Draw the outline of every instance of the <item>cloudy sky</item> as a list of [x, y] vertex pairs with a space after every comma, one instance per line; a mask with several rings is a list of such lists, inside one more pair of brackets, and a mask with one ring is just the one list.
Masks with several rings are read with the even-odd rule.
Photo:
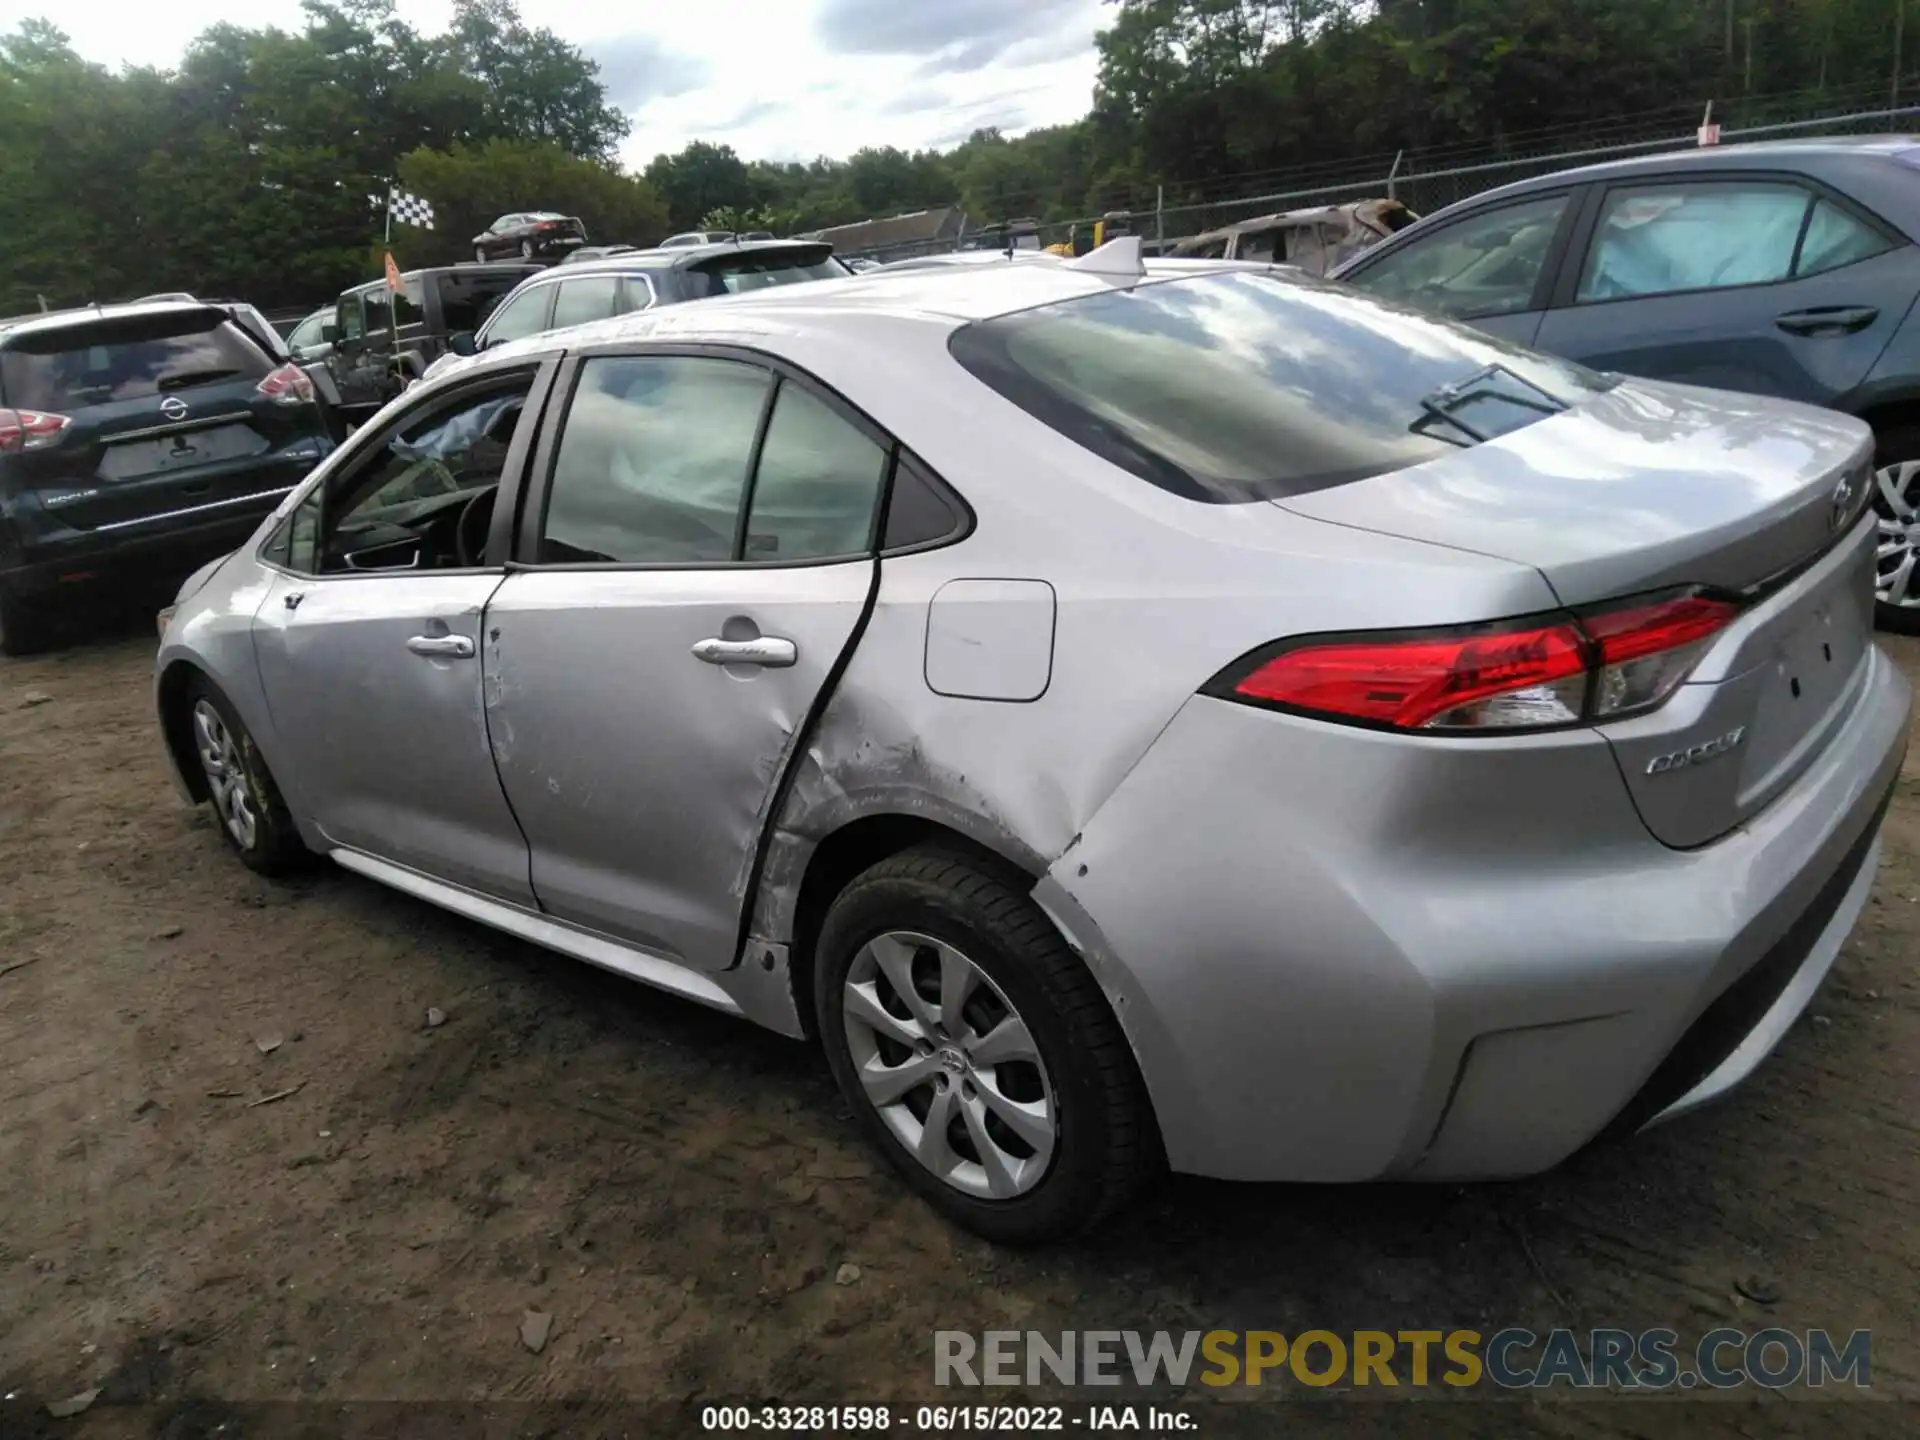
[[[599, 61], [610, 99], [634, 120], [624, 158], [636, 167], [697, 137], [730, 144], [745, 158], [796, 159], [845, 155], [864, 144], [949, 148], [978, 126], [995, 124], [1010, 132], [1076, 119], [1088, 109], [1096, 64], [1093, 36], [1112, 14], [1099, 0], [670, 0], [644, 5], [582, 6], [575, 0], [519, 0], [526, 21], [549, 27]], [[125, 0], [0, 0], [0, 28], [11, 29], [24, 15], [47, 15], [69, 34], [82, 55], [107, 63], [172, 64], [192, 37], [215, 22], [298, 25], [298, 11], [260, 6], [256, 0], [172, 0], [165, 8], [165, 41], [155, 41], [152, 6]], [[426, 31], [443, 28], [452, 7], [444, 0], [398, 0], [403, 16]]]

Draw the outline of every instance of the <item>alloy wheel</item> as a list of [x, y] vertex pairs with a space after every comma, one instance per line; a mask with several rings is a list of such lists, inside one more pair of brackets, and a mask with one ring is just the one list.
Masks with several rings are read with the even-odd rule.
[[1920, 557], [1920, 460], [1906, 460], [1883, 466], [1876, 473], [1875, 509], [1878, 517], [1879, 534], [1876, 565], [1876, 596], [1884, 604], [1902, 608], [1920, 607], [1920, 586], [1915, 585], [1916, 559]]
[[196, 748], [212, 794], [214, 806], [231, 836], [243, 850], [252, 850], [258, 834], [257, 810], [238, 745], [224, 720], [208, 700], [197, 700], [192, 713]]
[[842, 1014], [851, 1057], [865, 1097], [901, 1145], [935, 1177], [968, 1196], [997, 1200], [1014, 1198], [1033, 1189], [1045, 1177], [1058, 1140], [1058, 1102], [1030, 1029], [997, 985], [956, 947], [923, 934], [891, 930], [872, 939], [854, 955], [844, 984]]

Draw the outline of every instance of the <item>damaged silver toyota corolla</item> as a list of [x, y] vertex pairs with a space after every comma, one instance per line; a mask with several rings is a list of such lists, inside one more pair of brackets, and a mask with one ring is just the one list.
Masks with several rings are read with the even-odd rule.
[[1108, 1215], [1156, 1167], [1256, 1181], [1514, 1176], [1695, 1107], [1746, 1077], [1805, 1007], [1864, 904], [1906, 735], [1909, 690], [1871, 641], [1875, 523], [1867, 508], [1868, 430], [1853, 419], [1791, 404], [1600, 376], [1356, 294], [1260, 267], [1148, 261], [1125, 239], [1072, 263], [879, 274], [647, 312], [503, 345], [408, 392], [334, 454], [239, 553], [183, 591], [158, 653], [158, 719], [184, 793], [213, 805], [242, 859], [270, 873], [312, 854], [519, 936], [791, 1035], [815, 1035], [873, 1140], [922, 1194], [963, 1225], [1005, 1242], [1059, 1237]]

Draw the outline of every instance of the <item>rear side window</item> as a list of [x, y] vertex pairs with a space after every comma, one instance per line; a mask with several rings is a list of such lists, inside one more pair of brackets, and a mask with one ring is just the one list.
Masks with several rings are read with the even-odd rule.
[[229, 321], [192, 314], [102, 321], [36, 335], [20, 335], [0, 356], [0, 394], [10, 407], [57, 412], [136, 399], [240, 379], [263, 378], [273, 366], [264, 353]]
[[799, 258], [792, 255], [756, 256], [750, 252], [739, 256], [705, 262], [694, 271], [694, 284], [708, 295], [738, 293], [774, 286], [846, 276], [848, 272], [829, 255], [815, 259], [805, 251]]
[[746, 560], [796, 560], [858, 555], [871, 549], [874, 518], [888, 460], [887, 451], [814, 395], [796, 384], [781, 384], [756, 468], [743, 555]]
[[550, 328], [559, 329], [609, 317], [618, 311], [619, 276], [594, 276], [559, 284]]
[[759, 367], [728, 360], [688, 357], [608, 357], [587, 360], [565, 420], [555, 460], [539, 554], [541, 563], [702, 564], [731, 560], [751, 458], [772, 377]]
[[[1028, 413], [1129, 472], [1178, 495], [1214, 504], [1278, 498], [1348, 482], [1422, 462], [1479, 437], [1449, 422], [1438, 408], [1449, 386], [1464, 385], [1498, 366], [1509, 378], [1489, 392], [1473, 394], [1476, 431], [1510, 431], [1606, 386], [1599, 376], [1474, 331], [1317, 281], [1240, 270], [1143, 284], [963, 326], [951, 338], [951, 352], [963, 367]], [[1526, 390], [1546, 401], [1542, 410], [1500, 398]]]
[[1576, 299], [1590, 301], [1778, 282], [1789, 277], [1811, 195], [1799, 186], [1785, 183], [1722, 181], [1623, 188], [1610, 191], [1582, 272]]

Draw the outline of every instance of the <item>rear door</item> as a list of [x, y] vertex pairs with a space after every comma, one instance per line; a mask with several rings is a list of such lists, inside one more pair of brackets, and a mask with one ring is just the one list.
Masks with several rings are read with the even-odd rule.
[[696, 970], [722, 970], [734, 962], [740, 914], [767, 805], [792, 743], [857, 630], [875, 582], [874, 519], [890, 461], [890, 442], [803, 378], [733, 354], [627, 350], [584, 357], [555, 391], [572, 395], [563, 422], [544, 438], [522, 524], [519, 560], [489, 604], [488, 718], [502, 785], [531, 847], [533, 888], [547, 911]]
[[1540, 348], [1604, 370], [1826, 404], [1862, 383], [1920, 292], [1920, 250], [1853, 203], [1796, 175], [1664, 176], [1610, 187], [1600, 196], [1584, 241], [1577, 243], [1534, 343]]
[[263, 510], [311, 469], [325, 449], [317, 409], [309, 402], [282, 403], [259, 387], [275, 367], [267, 355], [217, 308], [184, 306], [155, 313], [111, 316], [14, 336], [0, 356], [0, 404], [66, 416], [69, 423], [55, 444], [14, 456], [14, 472], [51, 516], [79, 530], [129, 529], [191, 512], [213, 516], [257, 498]]
[[1484, 207], [1367, 257], [1339, 278], [1363, 290], [1473, 324], [1486, 331], [1525, 345], [1534, 342], [1562, 255], [1573, 230], [1583, 189], [1579, 188], [1531, 195]]

